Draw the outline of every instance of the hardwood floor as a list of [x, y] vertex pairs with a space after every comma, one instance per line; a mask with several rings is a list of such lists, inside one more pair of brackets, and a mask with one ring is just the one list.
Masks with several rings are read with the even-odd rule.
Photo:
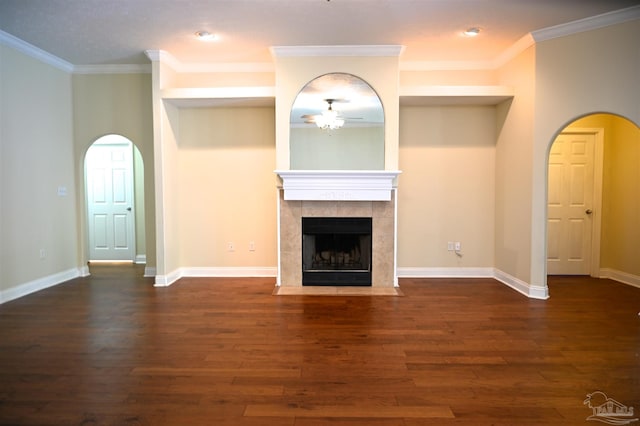
[[458, 425], [583, 425], [594, 411], [583, 404], [587, 394], [597, 390], [640, 412], [640, 289], [602, 279], [550, 277], [550, 300], [531, 300], [491, 279], [403, 279], [400, 284], [404, 296], [273, 296], [274, 279], [185, 279], [167, 288], [154, 288], [138, 266], [91, 265], [92, 276], [71, 281], [0, 306], [0, 425], [371, 425], [375, 426]]

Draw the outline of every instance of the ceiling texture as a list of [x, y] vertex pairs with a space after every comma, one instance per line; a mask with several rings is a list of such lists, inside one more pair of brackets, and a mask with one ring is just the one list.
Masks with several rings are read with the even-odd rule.
[[[536, 31], [640, 5], [640, 0], [0, 0], [0, 30], [45, 51], [74, 66], [121, 65], [149, 64], [145, 50], [165, 50], [182, 63], [264, 65], [273, 63], [270, 46], [403, 45], [404, 50], [400, 58], [401, 63], [487, 63], [493, 61], [522, 38]], [[206, 42], [197, 39], [194, 33], [201, 30], [216, 34], [219, 40]], [[461, 32], [470, 27], [478, 27], [481, 31], [476, 38], [464, 37]]]

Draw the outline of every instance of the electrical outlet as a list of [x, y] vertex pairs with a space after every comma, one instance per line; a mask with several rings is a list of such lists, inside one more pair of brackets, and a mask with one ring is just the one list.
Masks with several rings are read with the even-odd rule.
[[229, 252], [231, 252], [235, 251], [235, 248], [233, 242], [229, 242], [227, 245], [227, 248]]
[[454, 243], [452, 242], [448, 242], [447, 245], [447, 250], [450, 251], [454, 251]]
[[249, 244], [249, 251], [255, 251], [255, 243], [254, 241], [250, 241]]
[[461, 249], [461, 243], [459, 242], [455, 242], [455, 251], [460, 251]]

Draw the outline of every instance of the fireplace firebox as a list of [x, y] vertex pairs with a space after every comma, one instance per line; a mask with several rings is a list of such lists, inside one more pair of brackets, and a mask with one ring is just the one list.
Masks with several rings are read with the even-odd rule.
[[336, 217], [302, 217], [302, 286], [371, 286], [372, 280], [371, 262], [372, 244], [372, 218]]

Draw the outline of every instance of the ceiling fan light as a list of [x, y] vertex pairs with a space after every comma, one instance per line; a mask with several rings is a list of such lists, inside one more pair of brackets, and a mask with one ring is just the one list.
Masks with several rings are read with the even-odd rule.
[[464, 31], [463, 34], [468, 37], [474, 37], [480, 34], [480, 28], [476, 27], [471, 27]]
[[200, 30], [195, 32], [196, 37], [200, 40], [205, 41], [216, 41], [218, 38], [218, 36], [207, 31], [203, 30]]
[[327, 110], [322, 111], [322, 113], [314, 116], [314, 121], [317, 126], [322, 129], [329, 129], [333, 130], [341, 128], [344, 125], [345, 121], [343, 118], [338, 117], [338, 111], [332, 109], [333, 99], [327, 99], [329, 106]]

